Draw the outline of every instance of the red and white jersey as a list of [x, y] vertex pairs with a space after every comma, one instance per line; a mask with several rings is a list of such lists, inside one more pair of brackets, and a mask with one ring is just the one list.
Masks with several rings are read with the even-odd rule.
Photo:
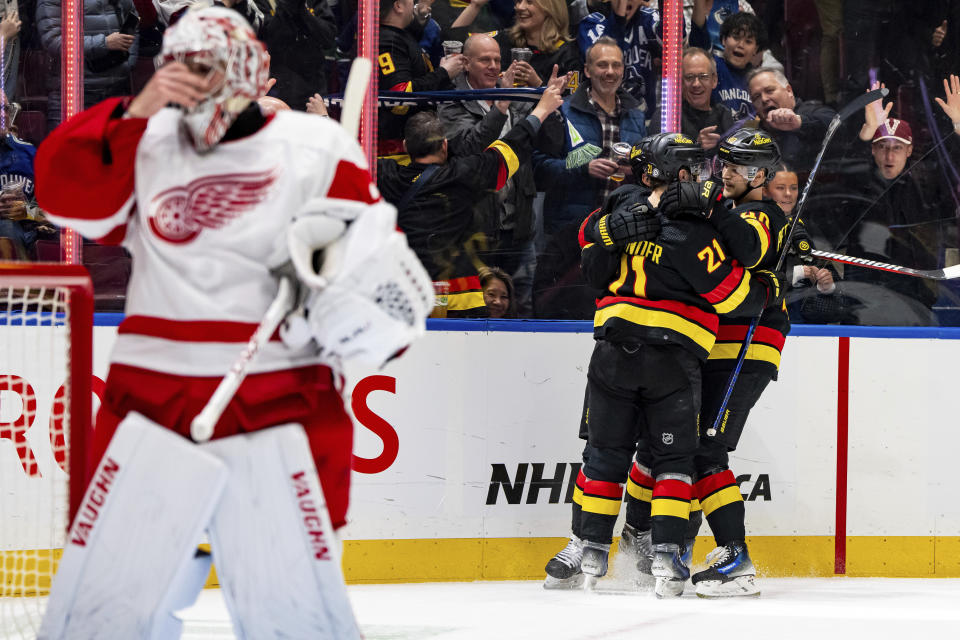
[[[108, 101], [64, 124], [51, 135], [38, 157], [38, 200], [56, 224], [70, 227], [87, 237], [110, 243], [121, 243], [132, 253], [133, 267], [127, 293], [126, 314], [110, 361], [152, 370], [191, 376], [219, 376], [229, 369], [277, 293], [278, 282], [269, 270], [287, 260], [286, 230], [306, 200], [319, 196], [374, 202], [380, 197], [371, 181], [361, 149], [335, 121], [304, 113], [280, 111], [253, 135], [219, 144], [211, 153], [197, 154], [179, 127], [179, 112], [168, 107], [149, 119], [118, 119], [118, 101]], [[275, 339], [263, 348], [250, 368], [251, 372], [278, 370], [316, 363], [315, 348], [294, 352]], [[79, 161], [100, 165], [80, 171], [92, 175], [64, 176]]]

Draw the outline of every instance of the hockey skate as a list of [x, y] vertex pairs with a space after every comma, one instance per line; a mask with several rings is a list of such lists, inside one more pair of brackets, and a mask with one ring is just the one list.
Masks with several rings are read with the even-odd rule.
[[612, 572], [614, 579], [610, 586], [625, 593], [642, 591], [647, 592], [653, 589], [655, 580], [650, 570], [652, 561], [651, 532], [647, 530], [639, 530], [625, 523], [621, 536], [618, 553], [612, 559]]
[[760, 596], [760, 590], [755, 581], [755, 570], [744, 542], [737, 541], [716, 548], [707, 555], [708, 568], [693, 575], [692, 579], [698, 596], [706, 598]]
[[555, 557], [548, 561], [545, 569], [547, 574], [544, 584], [544, 589], [576, 589], [582, 587], [584, 579], [581, 569], [581, 564], [583, 556], [583, 542], [576, 535], [571, 535], [568, 543], [564, 549], [557, 553]]
[[584, 587], [589, 589], [593, 587], [598, 579], [603, 577], [607, 574], [608, 568], [609, 544], [600, 543], [589, 541], [583, 541], [583, 554], [581, 567], [586, 579]]
[[680, 545], [669, 543], [662, 543], [653, 546], [653, 559], [651, 567], [652, 574], [656, 577], [656, 584], [654, 590], [658, 598], [682, 596], [686, 580], [690, 577], [689, 567], [682, 561]]
[[619, 550], [634, 562], [638, 571], [642, 574], [647, 575], [652, 575], [650, 568], [652, 563], [652, 559], [651, 530], [640, 531], [628, 524], [625, 524], [621, 536]]

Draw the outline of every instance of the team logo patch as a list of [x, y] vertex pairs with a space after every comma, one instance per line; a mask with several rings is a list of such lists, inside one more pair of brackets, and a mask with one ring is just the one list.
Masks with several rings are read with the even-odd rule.
[[184, 186], [177, 186], [159, 193], [152, 201], [148, 216], [150, 229], [160, 238], [171, 243], [184, 243], [192, 241], [204, 229], [218, 229], [224, 227], [234, 219], [246, 213], [264, 200], [269, 189], [276, 182], [277, 172], [272, 170], [256, 173], [214, 175], [197, 179]]
[[662, 441], [664, 445], [671, 445], [674, 441], [674, 436], [672, 433], [662, 432]]
[[810, 245], [808, 241], [804, 240], [800, 240], [799, 247], [801, 251], [807, 251], [810, 249]]

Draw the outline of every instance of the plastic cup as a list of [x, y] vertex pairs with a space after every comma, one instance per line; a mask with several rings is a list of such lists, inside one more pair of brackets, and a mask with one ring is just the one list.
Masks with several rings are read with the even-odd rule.
[[443, 54], [445, 58], [448, 56], [462, 53], [463, 43], [459, 41], [452, 40], [442, 41]]
[[449, 297], [450, 285], [448, 281], [434, 281], [433, 284], [435, 295], [435, 305], [433, 310], [430, 315], [431, 318], [446, 318], [449, 301]]
[[[619, 165], [624, 165], [628, 160], [630, 155], [631, 145], [628, 143], [623, 142], [613, 143], [612, 149], [613, 153], [611, 160], [615, 162]], [[610, 179], [619, 182], [625, 178], [625, 172], [619, 169], [609, 177]]]
[[[511, 48], [511, 61], [522, 61], [529, 62], [532, 58], [532, 50], [528, 48]], [[513, 85], [515, 87], [525, 86], [524, 83], [514, 80]]]
[[511, 60], [516, 61], [524, 61], [529, 62], [532, 58], [533, 53], [531, 49], [527, 48], [511, 48]]

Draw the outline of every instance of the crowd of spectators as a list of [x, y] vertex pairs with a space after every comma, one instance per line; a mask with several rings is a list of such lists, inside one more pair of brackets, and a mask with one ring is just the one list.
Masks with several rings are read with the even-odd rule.
[[[565, 86], [565, 102], [537, 128], [529, 125], [533, 102], [460, 99], [428, 106], [382, 106], [378, 115], [378, 176], [384, 196], [398, 206], [400, 221], [435, 279], [449, 280], [468, 300], [466, 316], [590, 319], [596, 294], [579, 274], [578, 225], [615, 187], [634, 180], [623, 147], [661, 129], [662, 0], [379, 0], [380, 47], [376, 65], [380, 89], [406, 92], [521, 87]], [[684, 0], [681, 131], [710, 150], [739, 126], [759, 127], [778, 143], [785, 163], [765, 191], [787, 211], [796, 206], [830, 123], [841, 106], [870, 87], [884, 85], [891, 93], [841, 129], [824, 158], [801, 215], [817, 247], [921, 269], [941, 268], [958, 262], [960, 197], [960, 0], [911, 3], [877, 0]], [[238, 11], [252, 24], [270, 51], [272, 86], [263, 109], [291, 108], [327, 115], [322, 97], [340, 91], [357, 43], [357, 6], [352, 0], [84, 0], [84, 104], [135, 91], [149, 78], [162, 34], [192, 3], [220, 4]], [[60, 121], [60, 0], [19, 0], [0, 7], [3, 95], [0, 154], [0, 258], [28, 260], [57, 258], [57, 231], [45, 223], [33, 200], [33, 147]], [[960, 288], [943, 283], [818, 262], [797, 273], [790, 299], [794, 321], [875, 324], [960, 324]], [[519, 146], [504, 175], [493, 175], [486, 148], [511, 148]], [[101, 259], [101, 271], [126, 271], [120, 250]]]

